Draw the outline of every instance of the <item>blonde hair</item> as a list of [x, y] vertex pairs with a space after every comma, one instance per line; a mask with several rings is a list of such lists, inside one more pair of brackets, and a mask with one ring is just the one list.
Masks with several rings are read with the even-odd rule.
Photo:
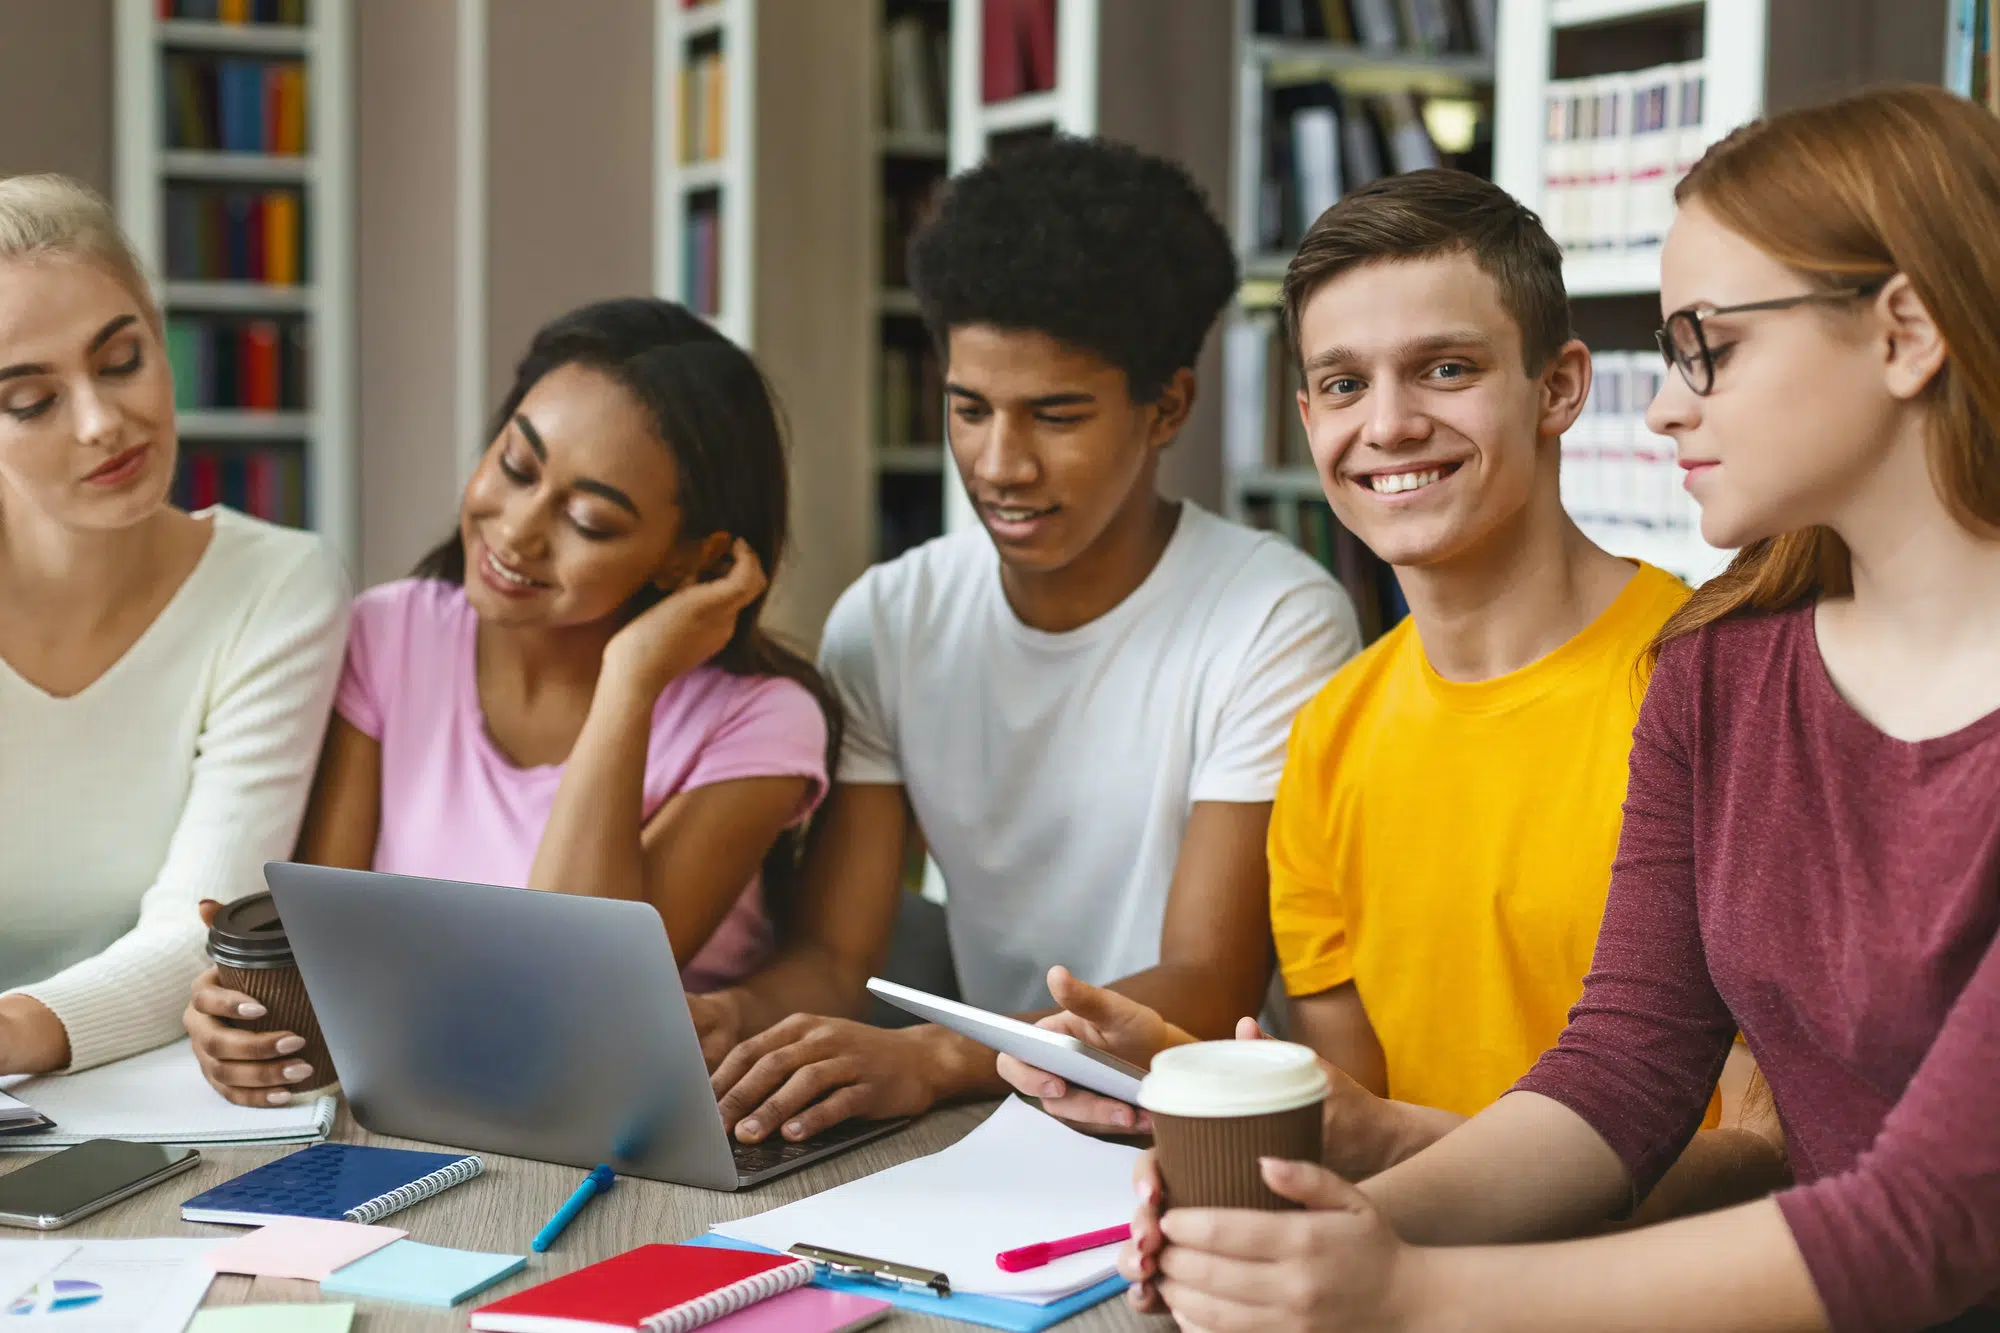
[[[1915, 85], [1870, 91], [1743, 126], [1712, 147], [1675, 190], [1678, 203], [1698, 202], [1723, 224], [1820, 287], [1835, 288], [1904, 274], [1934, 320], [1947, 347], [1946, 361], [1921, 400], [1930, 415], [1926, 454], [1934, 485], [1956, 519], [1975, 532], [2000, 533], [2000, 230], [2000, 121], [1981, 106], [1937, 87]], [[1778, 609], [1819, 594], [1845, 595], [1852, 588], [1850, 554], [1833, 530], [1819, 526], [1750, 543], [1664, 625], [1654, 648], [1742, 609]]]
[[98, 263], [133, 296], [156, 331], [160, 326], [160, 316], [136, 252], [120, 227], [112, 208], [100, 195], [78, 181], [56, 174], [32, 174], [0, 179], [0, 262], [59, 254]]

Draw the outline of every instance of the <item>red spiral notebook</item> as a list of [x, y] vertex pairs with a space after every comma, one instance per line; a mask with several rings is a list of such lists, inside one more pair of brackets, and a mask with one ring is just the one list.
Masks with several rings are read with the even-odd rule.
[[807, 1284], [815, 1274], [811, 1262], [786, 1256], [690, 1246], [651, 1244], [589, 1266], [475, 1310], [470, 1317], [471, 1329], [500, 1333], [686, 1333], [757, 1302]]

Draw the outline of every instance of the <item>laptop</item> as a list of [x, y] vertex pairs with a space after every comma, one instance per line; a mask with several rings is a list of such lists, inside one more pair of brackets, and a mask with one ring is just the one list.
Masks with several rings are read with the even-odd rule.
[[892, 1132], [908, 1121], [848, 1121], [804, 1142], [738, 1143], [724, 1130], [662, 919], [649, 904], [285, 863], [269, 863], [265, 875], [355, 1119], [370, 1132], [589, 1168], [603, 1162], [622, 1174], [729, 1192], [758, 1184]]

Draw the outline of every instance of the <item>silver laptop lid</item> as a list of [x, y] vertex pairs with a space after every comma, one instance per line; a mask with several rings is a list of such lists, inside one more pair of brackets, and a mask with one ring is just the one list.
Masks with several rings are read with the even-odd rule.
[[620, 1173], [728, 1191], [739, 1183], [663, 924], [649, 904], [273, 862], [266, 877], [355, 1118], [372, 1132], [589, 1168], [605, 1162]]

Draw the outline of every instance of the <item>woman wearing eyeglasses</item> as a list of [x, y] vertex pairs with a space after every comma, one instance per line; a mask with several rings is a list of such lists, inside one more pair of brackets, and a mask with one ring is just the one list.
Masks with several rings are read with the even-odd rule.
[[[1431, 1148], [1355, 1188], [1313, 1165], [1266, 1163], [1267, 1180], [1309, 1210], [1291, 1215], [1142, 1210], [1122, 1267], [1191, 1329], [1895, 1329], [2000, 1327], [2000, 581], [2000, 120], [1941, 89], [1879, 91], [1745, 127], [1711, 151], [1679, 188], [1680, 213], [1662, 257], [1663, 349], [1677, 370], [1650, 409], [1650, 426], [1673, 437], [1708, 540], [1742, 553], [1666, 624], [1634, 740], [1621, 844], [1592, 973], [1562, 1040], [1509, 1095]], [[1735, 1032], [1743, 1032], [1776, 1097], [1797, 1185], [1769, 1199], [1647, 1229], [1603, 1232], [1645, 1196], [1694, 1131]]]

